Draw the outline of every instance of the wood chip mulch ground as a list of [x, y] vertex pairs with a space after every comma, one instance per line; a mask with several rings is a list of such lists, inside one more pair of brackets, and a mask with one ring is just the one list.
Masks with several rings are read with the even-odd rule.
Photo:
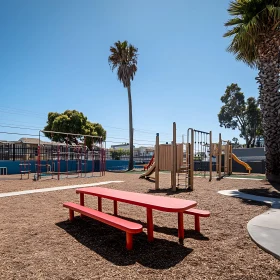
[[[194, 200], [198, 202], [198, 208], [211, 211], [210, 218], [201, 218], [201, 234], [194, 232], [194, 221], [192, 216], [184, 216], [185, 232], [184, 244], [179, 244], [177, 236], [177, 214], [154, 211], [155, 240], [152, 244], [147, 241], [146, 228], [146, 213], [144, 208], [121, 203], [118, 208], [120, 216], [144, 224], [144, 233], [134, 236], [134, 248], [130, 252], [125, 249], [125, 233], [116, 229], [86, 218], [77, 217], [73, 223], [68, 222], [68, 210], [62, 207], [62, 203], [68, 201], [78, 202], [79, 198], [73, 189], [0, 198], [0, 279], [147, 279], [280, 279], [280, 261], [262, 250], [249, 238], [246, 227], [249, 220], [269, 209], [266, 205], [218, 194], [217, 190], [236, 189], [255, 189], [268, 188], [267, 182], [261, 181], [226, 179], [210, 182], [203, 178], [195, 178], [195, 191], [187, 192], [183, 187], [175, 193], [170, 192], [170, 173], [160, 174], [160, 191], [154, 191], [154, 183], [139, 178], [139, 174], [125, 173], [106, 173], [106, 176], [86, 179], [44, 180], [40, 181], [24, 180], [9, 177], [5, 180], [0, 180], [0, 193], [15, 191], [116, 180], [122, 180], [124, 183], [114, 183], [103, 186], [110, 188]], [[112, 202], [104, 200], [102, 210], [112, 214], [113, 208]], [[86, 196], [86, 205], [96, 208], [98, 199]]]

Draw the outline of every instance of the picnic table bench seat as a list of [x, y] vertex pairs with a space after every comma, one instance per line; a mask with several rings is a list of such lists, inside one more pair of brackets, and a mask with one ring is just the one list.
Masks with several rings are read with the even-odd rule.
[[69, 209], [69, 220], [73, 222], [74, 216], [74, 211], [86, 216], [114, 227], [126, 232], [126, 249], [131, 250], [133, 246], [133, 234], [139, 233], [143, 231], [143, 226], [140, 224], [123, 219], [103, 212], [86, 207], [75, 203], [70, 202], [66, 202], [62, 204], [64, 205], [63, 206]]
[[210, 216], [210, 212], [206, 210], [202, 210], [194, 208], [190, 208], [190, 209], [184, 211], [185, 214], [193, 215], [195, 218], [195, 231], [200, 232], [200, 217], [208, 217]]

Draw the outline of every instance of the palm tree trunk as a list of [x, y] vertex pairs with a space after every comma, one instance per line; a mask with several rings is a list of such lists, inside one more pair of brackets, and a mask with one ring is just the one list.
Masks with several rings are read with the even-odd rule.
[[130, 84], [127, 88], [128, 92], [128, 96], [129, 110], [129, 140], [130, 150], [129, 159], [128, 170], [132, 170], [134, 166], [133, 159], [133, 127], [132, 110], [132, 104], [131, 89]]
[[278, 32], [273, 31], [270, 34], [266, 34], [264, 39], [258, 47], [259, 61], [259, 74], [257, 79], [260, 86], [260, 104], [261, 106], [265, 145], [266, 165], [266, 176], [269, 181], [274, 182], [280, 182], [280, 97], [279, 92], [280, 88], [279, 75], [280, 71], [279, 52], [280, 41]]

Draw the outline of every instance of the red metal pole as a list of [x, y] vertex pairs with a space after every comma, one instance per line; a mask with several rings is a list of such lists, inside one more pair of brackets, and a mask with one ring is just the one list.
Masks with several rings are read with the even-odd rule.
[[38, 152], [37, 165], [37, 179], [38, 181], [41, 175], [41, 170], [40, 155], [41, 151], [40, 150], [40, 145], [38, 145], [38, 149], [37, 154]]
[[94, 138], [92, 138], [92, 178], [94, 175]]
[[68, 179], [68, 135], [67, 133], [66, 144], [66, 175]]
[[83, 151], [84, 149], [84, 170], [85, 174], [84, 177], [86, 177], [87, 173], [87, 164], [86, 155], [87, 149], [86, 142], [86, 138], [85, 136]]
[[58, 144], [57, 149], [57, 156], [58, 170], [58, 180], [60, 180], [60, 147]]
[[106, 152], [104, 148], [103, 149], [103, 175], [102, 173], [103, 177], [105, 175], [105, 171], [106, 157]]
[[102, 143], [100, 138], [99, 141], [99, 163], [100, 175], [99, 175], [101, 178], [102, 174], [102, 170], [101, 172], [102, 166]]

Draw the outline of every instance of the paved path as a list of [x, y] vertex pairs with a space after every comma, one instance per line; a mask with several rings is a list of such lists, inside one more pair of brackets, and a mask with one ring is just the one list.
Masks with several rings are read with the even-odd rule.
[[218, 191], [218, 193], [243, 199], [257, 201], [266, 203], [271, 205], [272, 209], [262, 214], [255, 217], [248, 222], [247, 227], [248, 232], [253, 241], [260, 247], [280, 260], [280, 199], [252, 195], [240, 192], [237, 190], [224, 190], [222, 191]]
[[265, 197], [263, 196], [259, 196], [248, 194], [241, 192], [238, 190], [221, 190], [223, 191], [218, 191], [218, 193], [229, 196], [231, 196], [243, 199], [256, 201], [261, 202], [268, 204], [269, 204], [274, 208], [278, 208], [277, 205], [280, 205], [280, 199], [276, 198]]
[[40, 193], [47, 192], [63, 190], [78, 188], [88, 187], [93, 186], [97, 186], [104, 185], [112, 183], [120, 183], [124, 181], [106, 181], [104, 182], [95, 183], [85, 184], [75, 185], [67, 186], [63, 186], [47, 188], [37, 189], [20, 191], [16, 192], [0, 193], [0, 198], [6, 197], [23, 195], [28, 194]]
[[280, 260], [280, 209], [272, 209], [260, 215], [255, 217], [247, 223], [247, 229], [252, 240], [258, 244], [261, 248]]

